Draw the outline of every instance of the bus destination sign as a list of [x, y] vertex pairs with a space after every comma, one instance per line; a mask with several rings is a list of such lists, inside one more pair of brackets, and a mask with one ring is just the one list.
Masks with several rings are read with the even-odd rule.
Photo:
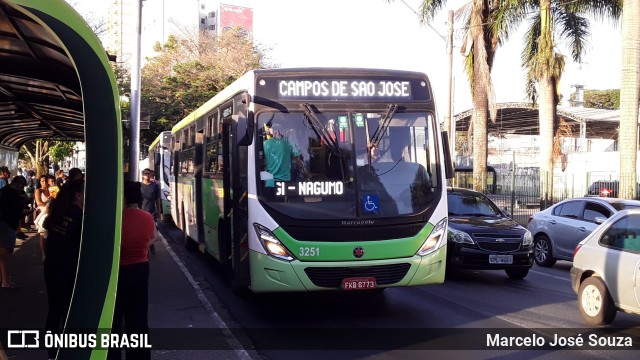
[[328, 97], [347, 98], [397, 97], [409, 99], [411, 95], [411, 89], [409, 81], [378, 81], [356, 80], [320, 81], [302, 80], [298, 81], [292, 80], [282, 80], [278, 82], [279, 97], [290, 98]]
[[317, 99], [334, 100], [351, 100], [386, 101], [393, 100], [400, 101], [429, 100], [429, 90], [424, 80], [413, 78], [405, 78], [391, 79], [387, 78], [351, 79], [338, 78], [334, 79], [322, 79], [268, 78], [260, 81], [258, 91], [268, 98], [287, 100], [313, 100]]

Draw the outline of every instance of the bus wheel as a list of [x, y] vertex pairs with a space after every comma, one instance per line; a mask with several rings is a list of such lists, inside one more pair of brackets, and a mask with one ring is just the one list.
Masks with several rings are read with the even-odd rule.
[[220, 256], [220, 263], [223, 269], [224, 274], [226, 279], [233, 280], [233, 271], [231, 258], [230, 239], [227, 239], [227, 235], [225, 229], [224, 223], [221, 220], [218, 225], [218, 240]]
[[231, 287], [234, 294], [239, 297], [244, 298], [249, 298], [253, 293], [247, 286], [243, 285], [238, 285], [236, 281], [233, 279], [231, 279]]
[[184, 210], [184, 206], [182, 207], [181, 218], [181, 222], [183, 229], [183, 242], [186, 250], [190, 251], [194, 251], [197, 250], [197, 244], [192, 240], [191, 240], [187, 234], [187, 230], [186, 219]]

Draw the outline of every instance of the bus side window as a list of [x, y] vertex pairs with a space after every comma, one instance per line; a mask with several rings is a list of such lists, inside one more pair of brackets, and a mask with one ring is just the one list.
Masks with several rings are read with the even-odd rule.
[[206, 165], [205, 170], [206, 172], [216, 174], [218, 171], [218, 144], [216, 139], [206, 145]]

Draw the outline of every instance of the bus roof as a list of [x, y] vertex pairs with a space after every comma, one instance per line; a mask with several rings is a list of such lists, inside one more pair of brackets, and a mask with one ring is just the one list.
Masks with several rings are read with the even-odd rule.
[[196, 120], [220, 104], [226, 101], [238, 93], [250, 89], [253, 85], [254, 74], [255, 69], [246, 73], [228, 86], [219, 92], [213, 97], [188, 115], [175, 125], [170, 131], [174, 133]]
[[159, 134], [153, 141], [149, 146], [149, 149], [151, 149], [157, 145], [160, 141], [165, 133], [170, 133], [170, 131], [164, 131], [160, 133]]

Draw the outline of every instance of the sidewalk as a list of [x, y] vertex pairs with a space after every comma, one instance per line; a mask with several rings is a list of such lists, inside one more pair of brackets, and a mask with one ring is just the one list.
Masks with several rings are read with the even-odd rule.
[[[186, 270], [165, 239], [162, 237], [156, 244], [156, 254], [150, 255], [149, 314], [149, 328], [188, 329], [217, 329], [226, 327], [210, 301]], [[36, 233], [29, 232], [29, 239], [24, 241], [18, 240], [15, 252], [8, 262], [12, 280], [21, 287], [16, 289], [0, 289], [0, 329], [42, 329], [47, 314], [47, 302], [43, 274], [43, 265]], [[243, 349], [237, 339], [229, 332], [225, 332], [224, 339], [215, 339], [215, 350], [152, 350], [152, 359], [237, 359], [248, 360], [252, 357]], [[5, 349], [4, 353], [0, 347], [0, 360], [9, 359], [47, 359], [45, 350], [25, 350]], [[0, 339], [1, 344], [7, 339]]]

